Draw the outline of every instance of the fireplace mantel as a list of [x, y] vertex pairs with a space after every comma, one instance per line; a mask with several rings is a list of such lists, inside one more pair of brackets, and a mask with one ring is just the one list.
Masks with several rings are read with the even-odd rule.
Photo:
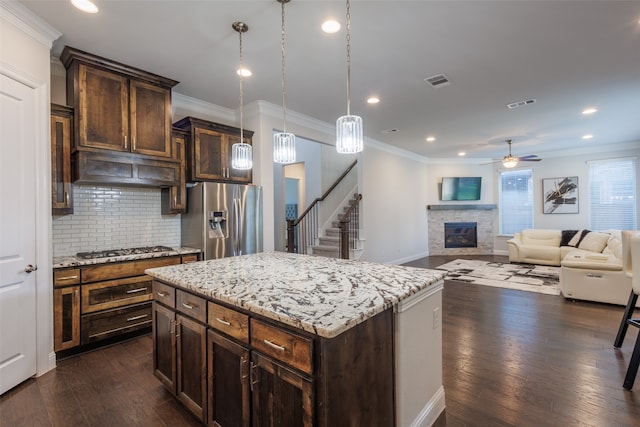
[[427, 210], [493, 210], [497, 208], [497, 205], [493, 204], [441, 204], [439, 205], [427, 205]]

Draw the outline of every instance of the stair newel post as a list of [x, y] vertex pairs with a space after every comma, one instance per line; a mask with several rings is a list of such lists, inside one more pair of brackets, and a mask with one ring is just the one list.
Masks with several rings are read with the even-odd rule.
[[295, 220], [288, 219], [287, 222], [287, 248], [288, 252], [293, 253], [295, 252], [295, 229], [294, 222]]
[[340, 237], [340, 259], [350, 259], [349, 248], [349, 236], [350, 234], [349, 219], [345, 219], [344, 217], [340, 219], [339, 229]]

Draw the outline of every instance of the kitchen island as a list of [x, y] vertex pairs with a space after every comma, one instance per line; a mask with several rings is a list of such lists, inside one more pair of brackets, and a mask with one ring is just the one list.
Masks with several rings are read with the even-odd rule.
[[154, 372], [185, 406], [209, 425], [356, 426], [431, 425], [445, 408], [442, 378], [441, 294], [444, 272], [439, 271], [276, 252], [262, 253], [145, 270], [154, 278]]

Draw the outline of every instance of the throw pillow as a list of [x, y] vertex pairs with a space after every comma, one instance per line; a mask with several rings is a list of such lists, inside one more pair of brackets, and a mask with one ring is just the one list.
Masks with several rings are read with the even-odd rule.
[[562, 230], [562, 234], [561, 239], [560, 246], [569, 246], [569, 242], [576, 234], [580, 230]]
[[578, 230], [574, 236], [575, 237], [571, 238], [567, 245], [569, 246], [578, 247], [581, 241], [584, 237], [586, 234], [590, 232], [590, 230]]
[[595, 252], [601, 253], [606, 246], [610, 236], [609, 234], [596, 232], [589, 232], [582, 240], [579, 244], [577, 248]]

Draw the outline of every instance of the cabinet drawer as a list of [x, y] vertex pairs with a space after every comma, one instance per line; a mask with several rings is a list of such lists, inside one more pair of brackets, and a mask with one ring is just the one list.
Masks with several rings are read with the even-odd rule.
[[181, 312], [203, 323], [207, 323], [206, 310], [206, 301], [205, 299], [180, 290], [176, 290], [176, 309]]
[[248, 315], [243, 314], [212, 302], [208, 302], [208, 322], [210, 326], [247, 344], [249, 340], [249, 320]]
[[263, 353], [288, 364], [293, 367], [310, 374], [312, 373], [312, 340], [289, 332], [254, 319], [251, 319], [251, 343], [252, 347]]
[[189, 263], [198, 261], [198, 254], [191, 254], [187, 255], [182, 255], [182, 263]]
[[116, 263], [97, 265], [82, 268], [82, 283], [86, 283], [98, 281], [122, 278], [127, 277], [145, 275], [144, 271], [149, 268], [180, 264], [180, 256], [173, 256], [169, 257], [165, 257], [139, 260]]
[[54, 287], [58, 287], [70, 285], [79, 284], [80, 282], [80, 269], [76, 268], [72, 269], [67, 269], [61, 270], [55, 269], [53, 272], [53, 277]]
[[154, 299], [159, 302], [171, 308], [175, 308], [175, 288], [160, 282], [153, 280], [153, 291]]
[[108, 281], [82, 285], [82, 313], [84, 314], [101, 310], [115, 308], [130, 304], [148, 301], [153, 298], [152, 289], [152, 277], [145, 275], [136, 277]]
[[90, 343], [152, 326], [152, 320], [151, 303], [148, 302], [121, 309], [115, 309], [82, 316], [82, 344]]

